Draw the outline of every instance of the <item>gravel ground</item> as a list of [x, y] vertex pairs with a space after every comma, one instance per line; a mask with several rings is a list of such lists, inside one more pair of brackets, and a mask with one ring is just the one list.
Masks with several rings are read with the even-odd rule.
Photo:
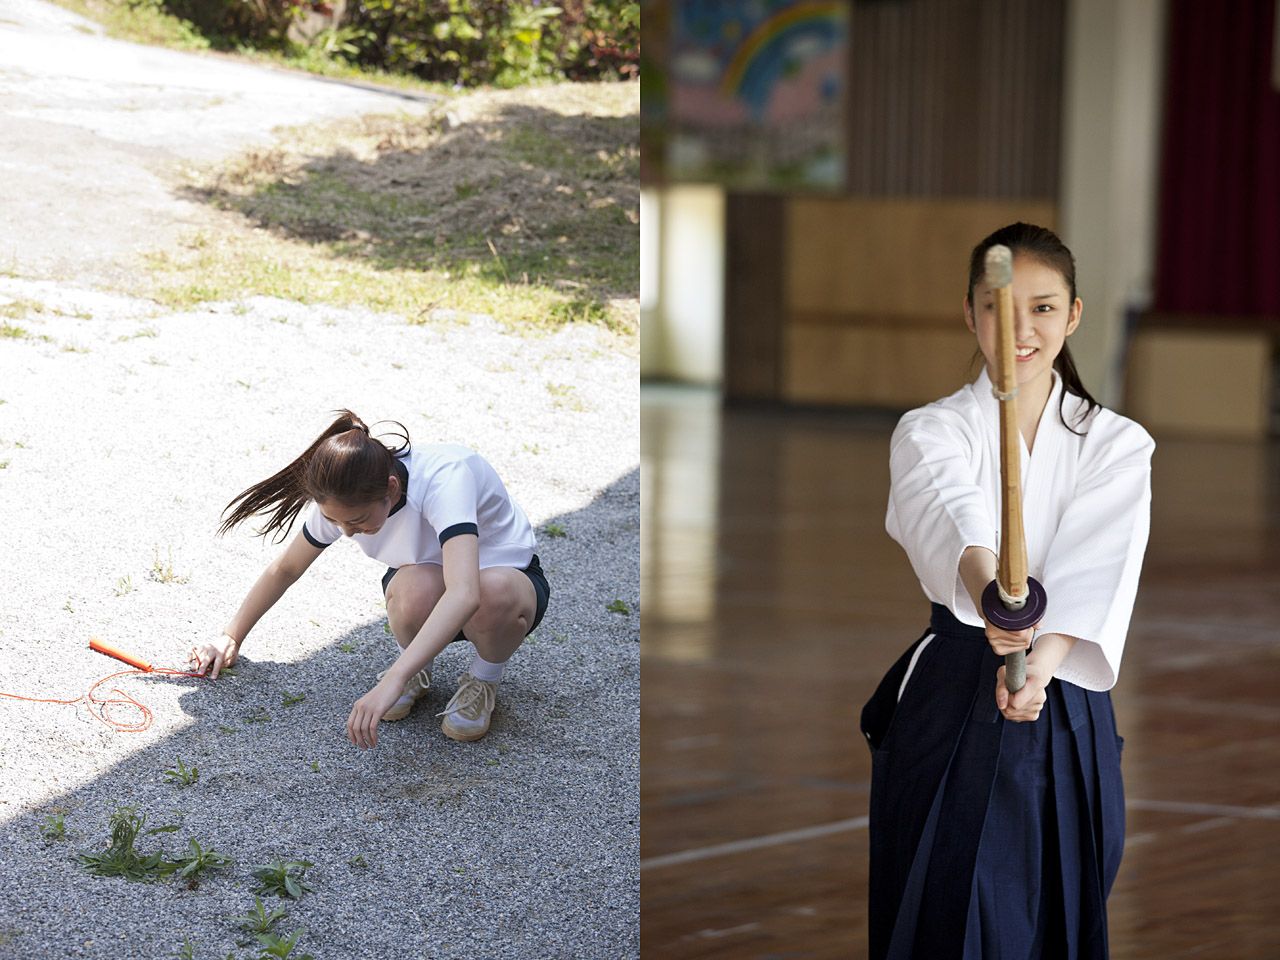
[[[8, 736], [0, 740], [0, 957], [169, 958], [188, 937], [198, 958], [252, 955], [231, 919], [253, 906], [251, 868], [276, 859], [311, 860], [314, 892], [291, 904], [283, 930], [306, 928], [301, 947], [317, 957], [622, 957], [638, 955], [639, 581], [638, 382], [634, 349], [595, 329], [570, 328], [550, 335], [512, 335], [485, 318], [444, 318], [413, 327], [394, 317], [259, 298], [166, 316], [153, 305], [53, 282], [0, 278], [0, 308], [43, 309], [12, 321], [30, 336], [0, 338], [0, 508], [7, 519], [0, 558], [6, 589], [0, 609], [0, 692], [73, 699], [117, 665], [86, 647], [94, 635], [162, 665], [178, 667], [192, 642], [218, 633], [275, 548], [242, 529], [220, 540], [213, 536], [220, 511], [236, 493], [294, 457], [342, 405], [367, 418], [398, 418], [416, 441], [462, 441], [489, 457], [539, 530], [539, 551], [554, 591], [547, 619], [511, 662], [490, 735], [473, 745], [447, 740], [436, 719], [471, 654], [457, 643], [437, 660], [436, 687], [406, 722], [383, 725], [378, 749], [360, 753], [343, 738], [346, 714], [394, 652], [378, 590], [383, 568], [345, 540], [329, 550], [249, 636], [238, 675], [214, 681], [132, 676], [119, 684], [154, 711], [154, 726], [142, 733], [115, 732], [83, 707], [0, 700]], [[109, 815], [121, 803], [181, 829], [139, 842], [175, 855], [191, 838], [235, 858], [235, 865], [191, 890], [172, 878], [150, 886], [88, 876], [74, 855], [107, 846]], [[180, 759], [199, 768], [199, 782], [183, 789], [163, 776]], [[54, 812], [65, 816], [67, 839], [46, 842], [39, 827]], [[551, 521], [564, 527], [565, 538], [542, 533]], [[606, 610], [619, 599], [632, 615]], [[285, 693], [307, 698], [285, 707]]]

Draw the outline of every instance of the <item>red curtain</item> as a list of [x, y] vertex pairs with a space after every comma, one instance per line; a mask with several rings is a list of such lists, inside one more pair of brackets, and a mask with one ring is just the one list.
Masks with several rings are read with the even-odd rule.
[[1159, 211], [1159, 232], [1155, 307], [1159, 312], [1201, 313], [1242, 317], [1280, 317], [1280, 93], [1273, 84], [1273, 58], [1280, 55], [1274, 32], [1277, 0], [1172, 0], [1170, 10]]

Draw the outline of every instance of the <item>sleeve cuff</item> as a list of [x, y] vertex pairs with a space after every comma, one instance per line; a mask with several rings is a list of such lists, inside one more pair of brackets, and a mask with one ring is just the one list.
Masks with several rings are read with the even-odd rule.
[[456, 536], [468, 534], [478, 536], [478, 528], [476, 523], [465, 522], [452, 525], [440, 533], [439, 540], [442, 547], [446, 541]]
[[310, 544], [316, 548], [323, 550], [330, 544], [318, 541], [310, 532], [307, 528], [306, 524], [304, 522], [302, 529], [303, 535]]

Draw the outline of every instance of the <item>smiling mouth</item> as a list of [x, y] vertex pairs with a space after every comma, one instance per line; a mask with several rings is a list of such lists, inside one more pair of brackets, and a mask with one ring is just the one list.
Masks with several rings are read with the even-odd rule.
[[1028, 360], [1035, 356], [1038, 352], [1038, 348], [1032, 347], [1019, 347], [1016, 351], [1016, 360], [1020, 362]]

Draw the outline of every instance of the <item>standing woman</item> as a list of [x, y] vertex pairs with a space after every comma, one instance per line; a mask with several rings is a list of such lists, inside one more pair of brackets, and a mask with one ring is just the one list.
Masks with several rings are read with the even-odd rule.
[[[930, 627], [891, 668], [862, 712], [861, 727], [874, 753], [870, 811], [870, 957], [1000, 959], [1108, 957], [1106, 904], [1123, 849], [1124, 807], [1120, 751], [1109, 691], [1116, 681], [1148, 534], [1152, 440], [1138, 424], [1098, 405], [1081, 383], [1066, 343], [1081, 321], [1073, 255], [1050, 230], [1018, 222], [989, 235], [972, 252], [964, 314], [986, 363], [975, 383], [903, 416], [891, 439], [887, 532], [904, 548], [932, 609]], [[995, 576], [1000, 514], [999, 403], [991, 390], [997, 355], [994, 295], [983, 280], [986, 251], [998, 243], [1012, 250], [1014, 326], [1028, 573], [1044, 584], [1049, 603], [1040, 624], [1020, 632], [1003, 631], [982, 618], [981, 592]], [[1011, 696], [1004, 686], [1003, 655], [1026, 649], [1026, 686]]]
[[364, 422], [346, 409], [299, 457], [275, 475], [242, 491], [226, 508], [220, 534], [259, 513], [270, 514], [260, 535], [288, 533], [302, 508], [311, 503], [302, 530], [260, 576], [219, 638], [191, 649], [190, 660], [201, 673], [233, 665], [247, 633], [328, 546], [343, 535], [351, 537], [365, 553], [389, 565], [382, 582], [390, 625], [402, 653], [379, 677], [379, 682], [355, 703], [347, 722], [348, 739], [360, 747], [376, 746], [378, 722], [404, 718], [430, 685], [433, 660], [452, 640], [470, 640], [476, 652], [443, 714], [442, 732], [454, 740], [477, 740], [487, 732], [506, 661], [543, 619], [550, 591], [535, 551], [531, 525], [492, 467], [478, 454], [462, 446], [442, 444], [411, 446], [402, 425], [403, 444], [392, 449], [373, 437]]

